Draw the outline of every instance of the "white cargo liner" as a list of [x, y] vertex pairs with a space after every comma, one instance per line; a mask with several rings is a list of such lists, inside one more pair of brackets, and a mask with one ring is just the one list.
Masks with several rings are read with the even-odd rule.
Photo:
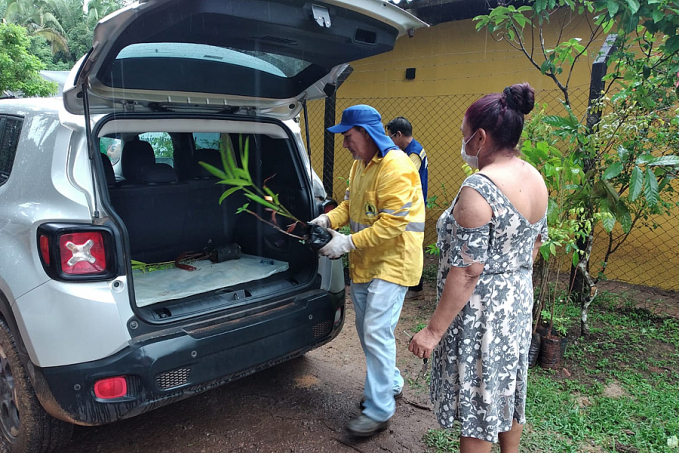
[[134, 271], [134, 288], [137, 307], [144, 307], [160, 302], [177, 299], [247, 282], [265, 278], [288, 269], [288, 263], [272, 259], [249, 255], [243, 255], [240, 259], [227, 261], [220, 263], [213, 263], [208, 260], [197, 261], [191, 264], [197, 270], [191, 271], [175, 268], [146, 272]]

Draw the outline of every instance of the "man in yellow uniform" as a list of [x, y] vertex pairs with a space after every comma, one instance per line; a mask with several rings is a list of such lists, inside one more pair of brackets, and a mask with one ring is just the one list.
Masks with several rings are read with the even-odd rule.
[[422, 273], [425, 212], [420, 177], [412, 161], [384, 132], [380, 114], [372, 107], [365, 105], [355, 105], [343, 111], [341, 123], [328, 129], [331, 133], [343, 133], [343, 146], [349, 150], [355, 160], [350, 172], [350, 185], [344, 200], [339, 206], [327, 214], [314, 219], [313, 223], [329, 228], [337, 228], [349, 223], [351, 235], [344, 235], [330, 229], [333, 239], [318, 252], [332, 259], [336, 259], [349, 252], [351, 294], [356, 316], [356, 327], [366, 359], [367, 368], [362, 414], [350, 421], [345, 428], [349, 433], [358, 436], [370, 436], [387, 428], [396, 407], [394, 399], [402, 393], [403, 379], [396, 365], [396, 346], [394, 333], [408, 287], [416, 285]]

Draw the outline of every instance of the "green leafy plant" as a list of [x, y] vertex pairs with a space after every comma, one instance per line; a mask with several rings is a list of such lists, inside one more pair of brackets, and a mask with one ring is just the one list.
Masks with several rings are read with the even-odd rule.
[[433, 243], [426, 246], [425, 251], [428, 254], [434, 256], [440, 256], [440, 250], [436, 243]]
[[45, 67], [38, 58], [28, 53], [30, 42], [26, 31], [23, 27], [2, 21], [0, 25], [0, 97], [6, 91], [19, 92], [26, 96], [48, 96], [57, 92], [57, 83], [49, 82], [40, 77], [40, 71]]
[[[297, 226], [305, 223], [294, 216], [279, 200], [279, 195], [275, 193], [267, 186], [267, 182], [276, 176], [274, 174], [264, 180], [261, 188], [254, 183], [248, 168], [249, 156], [249, 136], [243, 141], [243, 137], [239, 135], [239, 157], [241, 165], [237, 164], [232, 142], [229, 134], [223, 134], [221, 139], [219, 148], [223, 169], [217, 168], [205, 162], [198, 163], [213, 175], [220, 179], [217, 183], [232, 187], [223, 192], [219, 199], [220, 204], [229, 196], [236, 192], [240, 191], [250, 200], [262, 206], [271, 213], [271, 220], [266, 220], [249, 208], [250, 203], [246, 203], [237, 209], [236, 213], [248, 213], [282, 233], [302, 241], [309, 239], [294, 233]], [[277, 214], [294, 222], [284, 229], [277, 223]]]
[[553, 330], [561, 336], [566, 336], [568, 331], [568, 326], [569, 318], [564, 316], [552, 316], [552, 312], [546, 310], [542, 310], [541, 315], [542, 320], [547, 326], [551, 325]]
[[[350, 235], [351, 231], [349, 225], [345, 225], [337, 229], [338, 232], [345, 235]], [[348, 254], [344, 254], [341, 259], [342, 259], [343, 268], [348, 268], [349, 264], [349, 259]]]

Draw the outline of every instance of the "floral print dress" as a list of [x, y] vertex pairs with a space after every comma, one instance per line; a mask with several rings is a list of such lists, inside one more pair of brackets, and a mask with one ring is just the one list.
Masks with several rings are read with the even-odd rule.
[[477, 173], [466, 179], [462, 187], [468, 186], [481, 194], [492, 208], [492, 220], [479, 228], [464, 228], [457, 224], [452, 214], [455, 201], [440, 217], [437, 224], [438, 246], [441, 251], [437, 287], [439, 300], [451, 266], [466, 267], [476, 262], [486, 263], [470, 299], [451, 325], [432, 355], [431, 398], [438, 421], [442, 426], [450, 428], [456, 420], [461, 423], [461, 436], [497, 442], [499, 432], [510, 431], [514, 418], [521, 424], [525, 423], [525, 403], [533, 301], [532, 272], [532, 250], [539, 233], [545, 242], [547, 238], [546, 216], [533, 225], [523, 217], [489, 178]]

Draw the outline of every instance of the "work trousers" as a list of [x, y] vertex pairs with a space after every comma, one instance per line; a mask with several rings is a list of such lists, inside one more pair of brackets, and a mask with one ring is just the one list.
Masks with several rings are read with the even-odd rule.
[[366, 358], [367, 372], [364, 388], [364, 407], [363, 414], [376, 421], [382, 422], [391, 418], [396, 410], [394, 395], [402, 390], [404, 381], [396, 365], [396, 346], [394, 333], [402, 308], [407, 287], [378, 279], [374, 279], [367, 283], [351, 283], [351, 295], [355, 311], [357, 332]]

